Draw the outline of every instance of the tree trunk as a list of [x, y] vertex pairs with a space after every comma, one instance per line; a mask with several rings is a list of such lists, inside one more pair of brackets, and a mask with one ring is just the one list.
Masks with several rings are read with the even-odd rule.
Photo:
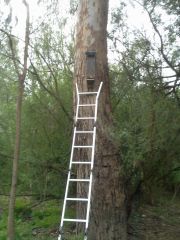
[[25, 5], [27, 13], [26, 23], [25, 36], [24, 58], [22, 72], [20, 72], [17, 63], [17, 57], [15, 52], [11, 35], [7, 34], [8, 38], [9, 38], [11, 51], [12, 55], [12, 58], [14, 65], [18, 78], [18, 84], [19, 84], [17, 93], [16, 114], [16, 132], [15, 141], [14, 154], [12, 172], [12, 179], [10, 195], [9, 202], [8, 223], [7, 230], [7, 239], [10, 240], [14, 240], [15, 238], [15, 222], [14, 213], [15, 209], [16, 193], [17, 188], [18, 172], [18, 165], [20, 153], [21, 128], [21, 118], [22, 106], [24, 90], [24, 84], [27, 72], [28, 47], [29, 45], [29, 6], [26, 1], [27, 0], [23, 0], [23, 4]]
[[[110, 100], [109, 78], [108, 74], [107, 51], [107, 29], [108, 7], [108, 0], [81, 0], [79, 6], [78, 19], [76, 33], [75, 58], [75, 69], [74, 84], [77, 82], [80, 91], [87, 91], [88, 89], [86, 78], [86, 51], [96, 51], [96, 71], [95, 84], [91, 90], [96, 92], [101, 81], [103, 82], [103, 87], [100, 95], [98, 112], [97, 133], [96, 143], [95, 162], [93, 177], [92, 202], [91, 207], [91, 214], [88, 235], [88, 240], [115, 240], [126, 239], [127, 226], [126, 221], [125, 197], [121, 165], [121, 160], [118, 154], [118, 147], [113, 138], [113, 131], [112, 114]], [[92, 129], [93, 124], [92, 124], [91, 120], [80, 120], [81, 122], [77, 126], [86, 129]], [[77, 172], [79, 178], [85, 177], [88, 173], [87, 166], [86, 169], [82, 168]], [[84, 194], [87, 190], [80, 183], [77, 188], [78, 195]], [[82, 151], [77, 153], [78, 157], [88, 156], [91, 153]], [[80, 205], [78, 207], [78, 214], [82, 217], [85, 208]], [[93, 97], [88, 97], [88, 99], [82, 99], [87, 103], [94, 101]], [[90, 136], [86, 136], [85, 140], [90, 143]], [[93, 114], [93, 108], [89, 112], [86, 110], [87, 114]], [[83, 116], [85, 115], [85, 111], [83, 111]], [[75, 96], [74, 98], [74, 105], [75, 103]]]
[[22, 102], [23, 95], [24, 89], [24, 84], [23, 82], [19, 80], [19, 84], [17, 101], [16, 110], [16, 129], [15, 146], [13, 163], [12, 180], [10, 196], [9, 203], [8, 225], [8, 240], [14, 240], [15, 238], [14, 215], [14, 213], [16, 194], [17, 184], [18, 168], [18, 164], [20, 149], [20, 138], [21, 120]]

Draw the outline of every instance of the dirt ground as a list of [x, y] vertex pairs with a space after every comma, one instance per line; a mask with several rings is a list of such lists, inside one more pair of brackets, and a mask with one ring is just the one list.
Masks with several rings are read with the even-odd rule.
[[176, 201], [169, 201], [165, 203], [161, 204], [159, 203], [152, 206], [152, 205], [145, 204], [138, 209], [138, 210], [133, 212], [129, 220], [128, 229], [129, 236], [128, 240], [180, 240], [180, 202], [177, 198]]

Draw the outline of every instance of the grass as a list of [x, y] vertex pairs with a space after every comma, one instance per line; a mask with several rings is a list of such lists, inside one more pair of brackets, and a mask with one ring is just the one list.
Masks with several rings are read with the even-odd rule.
[[83, 236], [74, 236], [76, 237], [71, 237], [70, 240], [83, 240]]
[[[22, 198], [17, 198], [15, 211], [16, 233], [16, 240], [57, 240], [58, 231], [57, 233], [60, 220], [60, 216], [62, 204], [56, 200], [52, 200], [43, 202], [39, 202], [30, 198], [24, 198], [20, 197]], [[130, 223], [135, 230], [136, 234], [138, 235], [137, 239], [139, 240], [143, 239], [160, 240], [175, 240], [180, 238], [176, 236], [180, 233], [178, 232], [180, 221], [180, 203], [179, 198], [173, 201], [171, 197], [161, 195], [155, 205], [148, 205], [142, 203], [138, 211], [135, 211], [132, 217]], [[6, 234], [7, 230], [7, 217], [8, 201], [7, 197], [0, 197], [0, 240], [6, 240], [7, 238]], [[70, 223], [66, 223], [64, 227], [64, 232], [68, 233], [65, 235], [68, 240], [83, 240], [83, 236], [74, 236], [73, 231], [75, 226]], [[75, 212], [75, 208], [71, 207], [67, 214], [70, 218], [74, 216]]]
[[[24, 198], [20, 197], [22, 198], [17, 198], [15, 212], [16, 236], [16, 240], [52, 240], [57, 239], [57, 232], [60, 220], [61, 205], [59, 201], [55, 200], [47, 201], [36, 204], [37, 202], [35, 200], [28, 198]], [[0, 240], [7, 240], [7, 217], [8, 201], [7, 197], [1, 197], [0, 202], [0, 208], [2, 209], [2, 213], [0, 216]], [[71, 217], [74, 215], [74, 210], [72, 207], [67, 214]], [[80, 240], [80, 237], [70, 237], [70, 240]], [[65, 227], [68, 228], [68, 225]]]

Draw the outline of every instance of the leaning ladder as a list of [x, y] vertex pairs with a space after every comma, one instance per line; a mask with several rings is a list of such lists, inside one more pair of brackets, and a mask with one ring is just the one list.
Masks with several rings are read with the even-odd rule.
[[[77, 130], [76, 125], [76, 124], [75, 124], [72, 143], [72, 146], [70, 158], [69, 168], [66, 187], [64, 201], [63, 205], [61, 221], [60, 223], [58, 240], [63, 240], [63, 228], [64, 222], [69, 222], [84, 223], [85, 225], [85, 231], [84, 240], [87, 240], [87, 232], [89, 223], [90, 207], [91, 196], [92, 182], [93, 175], [94, 159], [95, 151], [96, 129], [96, 125], [98, 105], [98, 101], [100, 93], [102, 86], [103, 83], [101, 81], [99, 88], [97, 92], [79, 92], [77, 84], [76, 83], [77, 103], [75, 121], [75, 123], [79, 120], [94, 120], [93, 129], [94, 130]], [[84, 219], [77, 219], [65, 218], [65, 214], [67, 207], [67, 201], [86, 202], [87, 202], [86, 218]], [[88, 183], [88, 197], [86, 198], [72, 198], [68, 197], [69, 187], [69, 186], [71, 182], [84, 182]], [[78, 165], [85, 164], [90, 165], [90, 178], [88, 179], [83, 179], [71, 178], [72, 172], [72, 167], [75, 163], [77, 167]], [[82, 148], [90, 148], [91, 150], [91, 160], [89, 161], [74, 161], [74, 149], [80, 149]], [[93, 134], [92, 142], [93, 141], [92, 145], [75, 145], [76, 135], [77, 134], [82, 134], [84, 133], [88, 133]], [[79, 116], [79, 107], [90, 107], [90, 106], [94, 107], [95, 111], [94, 112], [94, 116], [89, 117], [85, 116]], [[85, 96], [91, 96], [89, 95], [95, 96], [95, 103], [93, 104], [80, 104], [80, 98], [82, 95]]]

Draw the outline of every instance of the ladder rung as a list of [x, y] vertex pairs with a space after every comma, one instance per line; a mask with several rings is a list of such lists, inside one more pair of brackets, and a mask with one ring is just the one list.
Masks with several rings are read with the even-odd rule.
[[94, 133], [94, 131], [76, 131], [76, 133]]
[[94, 146], [90, 145], [76, 145], [72, 147], [76, 148], [92, 148]]
[[77, 117], [77, 119], [82, 119], [86, 120], [91, 119], [95, 119], [95, 117]]
[[96, 104], [79, 104], [78, 106], [82, 107], [85, 106], [96, 106]]
[[92, 163], [87, 161], [85, 162], [77, 161], [73, 161], [72, 164], [90, 164]]
[[76, 182], [89, 182], [91, 180], [89, 179], [69, 179], [69, 181]]
[[88, 198], [66, 198], [66, 200], [71, 201], [88, 201]]
[[86, 95], [97, 94], [99, 92], [80, 92], [77, 94], [82, 95]]
[[84, 219], [70, 219], [64, 218], [63, 221], [76, 222], [82, 222], [86, 223], [86, 220]]

